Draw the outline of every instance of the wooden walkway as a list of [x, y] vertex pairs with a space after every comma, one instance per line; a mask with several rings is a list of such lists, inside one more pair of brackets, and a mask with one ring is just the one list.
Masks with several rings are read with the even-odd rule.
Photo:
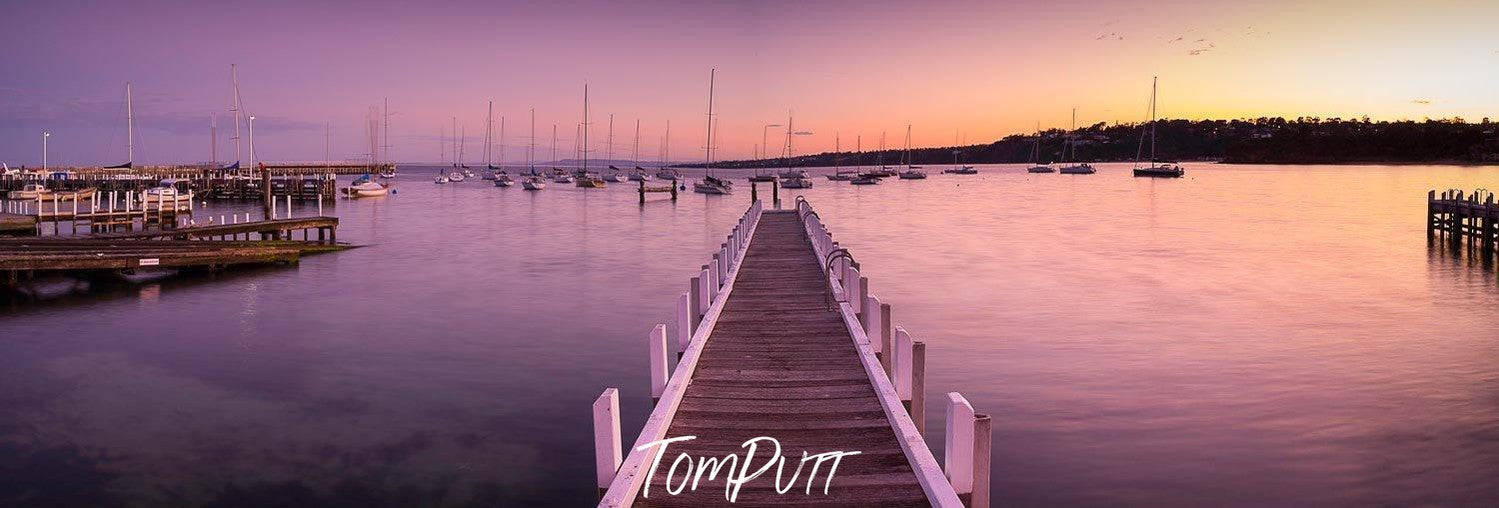
[[[664, 325], [652, 334], [653, 373], [657, 378], [660, 399], [638, 440], [621, 462], [615, 457], [616, 476], [601, 453], [601, 487], [608, 487], [599, 506], [703, 506], [727, 504], [733, 479], [744, 473], [714, 475], [699, 462], [706, 459], [745, 461], [745, 442], [760, 437], [775, 438], [785, 459], [778, 492], [775, 467], [738, 488], [735, 506], [962, 506], [957, 493], [937, 464], [848, 302], [833, 304], [829, 298], [844, 299], [843, 290], [824, 268], [832, 240], [814, 244], [809, 215], [800, 202], [797, 210], [752, 210], [692, 287], [706, 287], [713, 306], [691, 312], [702, 315], [669, 382], [664, 382]], [[841, 457], [834, 475], [828, 477], [830, 461], [812, 476], [815, 459], [802, 463], [803, 451], [809, 455], [833, 452], [859, 452]], [[617, 419], [617, 391], [609, 388], [595, 405], [595, 425], [600, 425], [600, 408]], [[773, 457], [769, 442], [760, 442], [753, 464], [737, 464], [752, 473]], [[663, 455], [659, 446], [638, 449], [647, 443], [690, 436], [690, 440], [671, 442]], [[726, 261], [722, 282], [714, 280], [720, 260]], [[678, 307], [686, 307], [697, 294], [685, 293]], [[672, 468], [683, 455], [683, 466]]]
[[1439, 194], [1434, 190], [1428, 192], [1427, 232], [1429, 241], [1441, 241], [1455, 248], [1467, 247], [1474, 248], [1487, 256], [1499, 252], [1499, 206], [1493, 193], [1480, 189], [1469, 193], [1458, 190], [1448, 190]]

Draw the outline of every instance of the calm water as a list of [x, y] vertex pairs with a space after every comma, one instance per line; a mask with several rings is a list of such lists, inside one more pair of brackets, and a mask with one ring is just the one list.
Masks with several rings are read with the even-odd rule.
[[[995, 419], [993, 491], [1004, 505], [1483, 505], [1499, 497], [1499, 278], [1481, 262], [1427, 248], [1422, 229], [1427, 188], [1499, 188], [1499, 168], [1189, 166], [1189, 178], [1167, 181], [1130, 178], [1124, 166], [1106, 165], [1094, 176], [1028, 175], [1017, 167], [981, 167], [983, 174], [855, 187], [820, 180], [804, 193], [858, 259], [900, 324], [928, 343], [928, 397], [958, 390]], [[424, 170], [408, 169], [393, 197], [337, 203], [341, 239], [367, 247], [304, 259], [299, 267], [259, 269], [203, 278], [109, 288], [0, 310], [0, 505], [120, 505], [577, 506], [594, 502], [589, 406], [604, 387], [620, 386], [626, 441], [633, 440], [649, 409], [645, 335], [656, 322], [674, 323], [675, 297], [748, 204], [747, 183], [729, 198], [692, 195], [639, 207], [624, 184], [600, 192], [554, 186], [537, 194], [477, 181], [435, 187]], [[929, 444], [941, 455], [942, 405], [928, 412]], [[242, 209], [214, 203], [218, 214]]]

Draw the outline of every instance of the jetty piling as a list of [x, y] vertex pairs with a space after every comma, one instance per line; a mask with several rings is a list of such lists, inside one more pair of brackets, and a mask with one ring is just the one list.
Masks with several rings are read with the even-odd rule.
[[1495, 203], [1495, 195], [1485, 189], [1478, 189], [1469, 194], [1461, 190], [1451, 189], [1438, 194], [1435, 190], [1428, 191], [1427, 208], [1427, 234], [1429, 242], [1443, 242], [1453, 249], [1469, 248], [1487, 257], [1493, 257], [1499, 244], [1499, 204]]

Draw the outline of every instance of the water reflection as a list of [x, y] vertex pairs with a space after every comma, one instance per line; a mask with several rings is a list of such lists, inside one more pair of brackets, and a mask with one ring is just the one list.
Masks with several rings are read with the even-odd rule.
[[[1471, 187], [1499, 178], [1495, 168], [1202, 167], [1180, 181], [1129, 179], [1126, 166], [1103, 165], [1098, 175], [1075, 177], [981, 167], [981, 175], [855, 187], [818, 180], [814, 189], [781, 192], [786, 204], [804, 194], [864, 266], [880, 296], [894, 304], [895, 321], [928, 342], [930, 394], [958, 390], [996, 418], [994, 490], [1016, 505], [1259, 505], [1480, 504], [1499, 495], [1492, 478], [1499, 467], [1499, 340], [1499, 286], [1492, 265], [1425, 245], [1422, 217], [1426, 188]], [[627, 441], [649, 411], [645, 335], [656, 322], [674, 326], [675, 296], [719, 243], [749, 200], [747, 187], [730, 197], [652, 195], [644, 207], [626, 185], [595, 192], [553, 185], [540, 193], [474, 183], [432, 186], [425, 170], [411, 170], [388, 198], [339, 202], [340, 239], [368, 247], [306, 258], [299, 264], [158, 281], [152, 286], [94, 284], [86, 294], [0, 308], [0, 469], [16, 481], [0, 482], [0, 504], [107, 505], [580, 505], [594, 502], [589, 404], [605, 386], [619, 386]], [[927, 439], [940, 454], [942, 415], [932, 407]], [[255, 210], [216, 202], [213, 214]]]

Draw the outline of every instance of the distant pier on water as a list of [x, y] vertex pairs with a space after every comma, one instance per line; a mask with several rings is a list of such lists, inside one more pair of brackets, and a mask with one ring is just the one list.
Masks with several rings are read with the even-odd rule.
[[1448, 244], [1454, 249], [1466, 248], [1480, 252], [1483, 256], [1493, 256], [1499, 249], [1499, 207], [1493, 192], [1481, 189], [1470, 192], [1460, 190], [1429, 191], [1427, 198], [1427, 235], [1430, 242]]

